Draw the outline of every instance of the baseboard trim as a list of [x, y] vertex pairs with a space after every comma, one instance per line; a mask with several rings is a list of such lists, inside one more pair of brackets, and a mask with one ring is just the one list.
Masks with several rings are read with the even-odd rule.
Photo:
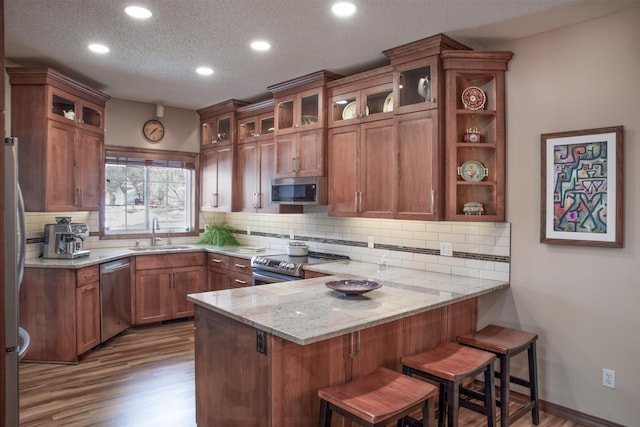
[[[626, 427], [623, 425], [619, 424], [586, 414], [580, 412], [557, 404], [540, 399], [539, 402], [540, 410], [550, 415], [556, 416], [576, 423], [588, 427]], [[512, 391], [511, 394], [513, 400], [519, 403], [523, 403], [527, 402], [529, 398], [527, 395], [517, 392]]]

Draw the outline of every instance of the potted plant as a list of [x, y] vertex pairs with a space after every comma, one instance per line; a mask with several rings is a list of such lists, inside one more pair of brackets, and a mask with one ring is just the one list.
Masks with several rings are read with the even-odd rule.
[[240, 245], [233, 233], [232, 227], [225, 221], [217, 223], [214, 215], [212, 223], [205, 227], [205, 229], [198, 242], [199, 244], [203, 244], [211, 246], [236, 246]]

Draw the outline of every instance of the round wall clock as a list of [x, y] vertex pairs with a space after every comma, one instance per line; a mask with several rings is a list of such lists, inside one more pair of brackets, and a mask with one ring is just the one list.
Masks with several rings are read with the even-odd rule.
[[165, 131], [164, 126], [159, 120], [155, 119], [151, 119], [146, 122], [143, 126], [143, 134], [146, 139], [150, 142], [155, 143], [160, 141], [164, 136]]

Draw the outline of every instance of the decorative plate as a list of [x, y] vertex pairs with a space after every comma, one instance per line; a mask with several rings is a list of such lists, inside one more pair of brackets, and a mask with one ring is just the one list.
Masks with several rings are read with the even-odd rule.
[[458, 168], [458, 174], [466, 181], [480, 181], [488, 175], [488, 170], [481, 162], [471, 160], [464, 163]]
[[387, 97], [385, 99], [383, 106], [383, 112], [389, 112], [393, 111], [393, 93], [389, 93]]
[[355, 101], [348, 103], [345, 107], [342, 113], [342, 118], [345, 120], [352, 119], [357, 117], [356, 110], [357, 106], [356, 105], [356, 101]]
[[466, 109], [471, 110], [479, 110], [484, 108], [486, 103], [486, 95], [484, 91], [478, 87], [474, 86], [470, 86], [463, 90], [461, 98], [464, 105]]
[[383, 286], [377, 282], [365, 280], [340, 280], [336, 281], [327, 282], [326, 286], [345, 295], [359, 295], [379, 288]]

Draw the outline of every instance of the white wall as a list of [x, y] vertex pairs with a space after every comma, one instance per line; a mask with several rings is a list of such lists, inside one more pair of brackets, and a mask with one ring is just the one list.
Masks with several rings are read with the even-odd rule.
[[[498, 322], [531, 330], [540, 334], [538, 353], [542, 399], [594, 416], [629, 426], [640, 426], [640, 372], [637, 362], [640, 351], [640, 268], [638, 215], [640, 211], [639, 180], [636, 165], [640, 164], [639, 136], [640, 126], [640, 7], [631, 11], [527, 38], [495, 48], [510, 50], [515, 53], [507, 74], [507, 166], [507, 216], [512, 225], [511, 286], [508, 292], [482, 299], [480, 323]], [[625, 248], [618, 249], [539, 244], [540, 154], [540, 133], [624, 125]], [[602, 385], [602, 368], [616, 370], [616, 390], [606, 389]]]

